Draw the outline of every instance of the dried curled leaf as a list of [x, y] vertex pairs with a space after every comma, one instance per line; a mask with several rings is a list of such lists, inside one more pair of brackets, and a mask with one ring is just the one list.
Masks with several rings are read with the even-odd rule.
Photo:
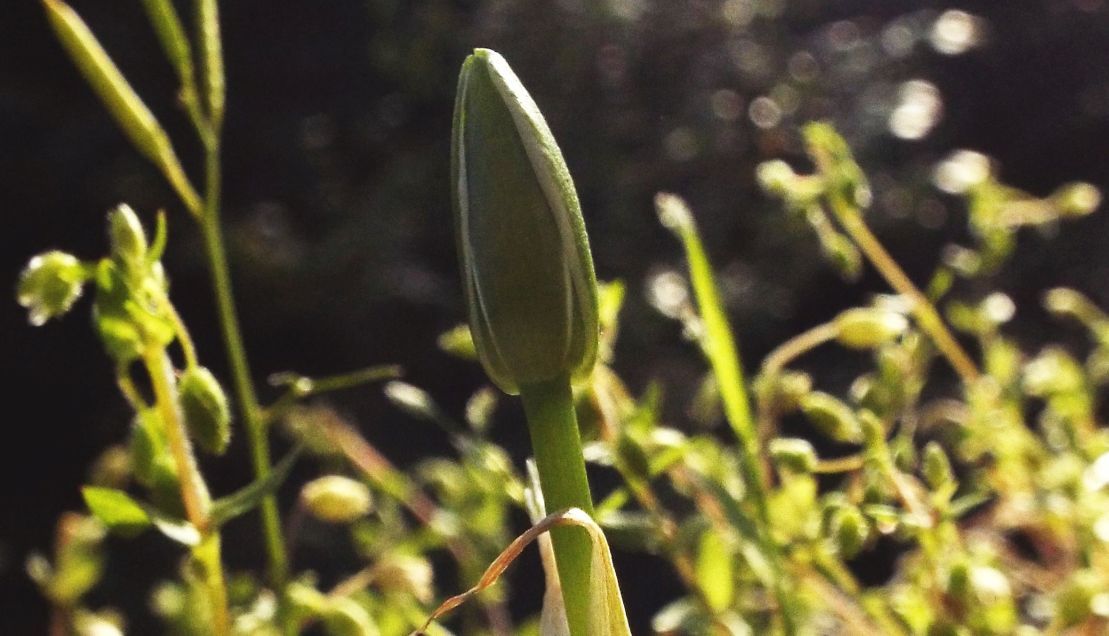
[[[520, 555], [525, 547], [557, 526], [577, 526], [586, 530], [592, 542], [592, 572], [600, 575], [597, 580], [600, 593], [591, 595], [589, 613], [589, 634], [596, 636], [631, 636], [614, 569], [610, 550], [602, 530], [586, 512], [576, 508], [572, 508], [547, 516], [520, 535], [494, 560], [474, 587], [459, 595], [447, 599], [434, 611], [420, 630], [414, 632], [413, 636], [424, 635], [432, 622], [466, 602], [484, 590], [495, 584], [510, 564]], [[544, 618], [540, 632], [541, 636], [565, 636], [570, 633], [564, 618], [561, 622], [555, 619], [558, 615], [557, 608], [548, 607], [549, 603], [561, 602], [561, 594], [551, 594], [549, 589], [545, 599]], [[544, 567], [549, 571], [553, 566], [553, 559], [544, 558]]]

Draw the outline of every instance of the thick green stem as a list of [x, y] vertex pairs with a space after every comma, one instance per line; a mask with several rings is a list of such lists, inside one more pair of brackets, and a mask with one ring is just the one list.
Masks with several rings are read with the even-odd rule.
[[[521, 392], [547, 512], [554, 512], [575, 506], [592, 515], [593, 511], [569, 378], [562, 376], [550, 381], [520, 386]], [[588, 636], [591, 571], [591, 542], [586, 530], [576, 527], [558, 527], [550, 530], [571, 636]]]
[[[234, 389], [246, 432], [255, 474], [258, 479], [266, 479], [272, 470], [269, 446], [261, 410], [258, 404], [246, 355], [232, 293], [232, 287], [220, 223], [220, 161], [218, 143], [212, 142], [206, 150], [206, 189], [204, 216], [201, 223], [224, 341], [232, 373]], [[271, 583], [279, 590], [283, 589], [288, 575], [287, 559], [276, 498], [270, 494], [262, 500], [260, 508], [270, 572]]]

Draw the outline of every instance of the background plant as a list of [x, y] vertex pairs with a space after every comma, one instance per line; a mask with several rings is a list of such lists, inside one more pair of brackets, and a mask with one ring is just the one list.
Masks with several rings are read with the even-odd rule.
[[[733, 275], [737, 272], [741, 273], [745, 270], [735, 268], [735, 255], [750, 254], [750, 250], [742, 250], [728, 247], [732, 241], [731, 236], [737, 233], [728, 229], [736, 225], [732, 221], [735, 203], [723, 207], [710, 197], [706, 198], [704, 194], [697, 195], [698, 192], [704, 193], [704, 189], [683, 186], [680, 191], [690, 193], [693, 197], [698, 220], [707, 230], [709, 252], [718, 262], [718, 267], [723, 270], [722, 285], [724, 301], [729, 305], [732, 318], [739, 321], [745, 327], [740, 333], [745, 335], [742, 342], [744, 351], [749, 358], [748, 362], [749, 366], [752, 360], [760, 359], [768, 346], [772, 343], [785, 340], [785, 333], [789, 328], [783, 324], [771, 323], [778, 336], [768, 338], [758, 335], [765, 332], [766, 327], [762, 327], [766, 322], [751, 318], [753, 310], [756, 317], [769, 315], [770, 309], [773, 305], [769, 303], [754, 304], [737, 302], [737, 289], [744, 289], [733, 286], [736, 279]], [[914, 256], [916, 252], [905, 249], [906, 245], [900, 237], [906, 236], [898, 229], [907, 225], [905, 222], [891, 221], [884, 213], [890, 209], [887, 202], [895, 199], [882, 198], [882, 193], [889, 190], [890, 180], [877, 173], [889, 170], [889, 166], [925, 165], [924, 176], [928, 176], [927, 166], [931, 163], [926, 148], [946, 147], [946, 136], [935, 137], [933, 143], [917, 146], [923, 150], [918, 154], [914, 152], [912, 158], [891, 158], [887, 151], [892, 147], [900, 147], [882, 140], [880, 129], [877, 137], [872, 137], [873, 127], [869, 133], [849, 124], [846, 129], [851, 133], [851, 137], [862, 149], [864, 164], [870, 166], [872, 170], [878, 176], [874, 180], [874, 188], [876, 195], [883, 203], [875, 209], [870, 218], [882, 233], [883, 239], [890, 241], [891, 251], [900, 258], [904, 255], [908, 257], [904, 264], [914, 279], [923, 284], [927, 279], [927, 269], [926, 260], [931, 260], [930, 253], [926, 248], [920, 250], [921, 257]], [[1035, 304], [1031, 299], [1030, 295], [1036, 287], [1030, 282], [1029, 273], [1037, 270], [1037, 265], [1046, 262], [1058, 263], [1060, 267], [1088, 267], [1084, 265], [1078, 266], [1075, 261], [1066, 259], [1064, 251], [1052, 256], [1048, 256], [1034, 247], [1040, 244], [1034, 234], [1024, 233], [1022, 240], [1025, 248], [1020, 252], [1021, 258], [1011, 264], [1003, 273], [1001, 285], [1011, 293], [1015, 293], [1014, 297], [1020, 307], [1028, 307], [1027, 311], [1021, 311], [1022, 319], [1011, 324], [1012, 333], [1022, 342], [1028, 342], [1032, 327], [1028, 326], [1038, 324], [1035, 308]], [[1026, 185], [1037, 192], [1049, 192], [1056, 184], [1061, 183], [1073, 174], [1083, 174], [1086, 169], [1081, 167], [1076, 170], [1068, 167], [1067, 159], [1063, 158], [1055, 162], [1029, 160], [1029, 155], [1022, 155], [1013, 160], [1013, 153], [1003, 154], [1007, 174], [1015, 181]], [[643, 354], [652, 355], [651, 352], [658, 351], [659, 347], [650, 347], [632, 346], [644, 337], [643, 327], [638, 325], [643, 325], [642, 318], [636, 318], [636, 304], [643, 304], [638, 299], [642, 296], [636, 291], [639, 281], [643, 279], [642, 274], [628, 276], [628, 280], [631, 285], [631, 291], [628, 295], [631, 302], [625, 313], [625, 327], [620, 346], [627, 350], [634, 350], [638, 356]], [[670, 397], [663, 403], [669, 412], [668, 419], [680, 424], [686, 420], [681, 415], [685, 402], [683, 388], [692, 385], [692, 377], [688, 375], [683, 377], [689, 378], [683, 380], [682, 371], [677, 374], [670, 370], [666, 384], [670, 387], [666, 394]], [[447, 388], [447, 384], [425, 371], [421, 376], [418, 368], [416, 377], [421, 384], [429, 384], [433, 386], [435, 394], [442, 399], [447, 406], [446, 410], [461, 415], [461, 400], [457, 395], [456, 390]], [[957, 91], [948, 92], [947, 87], [951, 86], [950, 79], [944, 80], [944, 73], [951, 71], [960, 63], [974, 67], [984, 59], [973, 53], [962, 62], [939, 67], [943, 70], [937, 78], [933, 76], [934, 80], [945, 90], [945, 99], [958, 100], [961, 93]], [[195, 326], [194, 331], [203, 332], [205, 319], [202, 317], [207, 313], [205, 309], [206, 303], [187, 302], [182, 304], [182, 309], [189, 320], [190, 326]], [[631, 385], [642, 388], [647, 370], [661, 368], [639, 363], [633, 365], [625, 362], [621, 370], [629, 377]], [[1075, 225], [1075, 229], [1063, 229], [1063, 238], [1081, 236], [1088, 237], [1092, 240], [1097, 236], [1096, 231], [1089, 231], [1098, 227], [1096, 218], [1091, 220], [1081, 222]], [[811, 310], [812, 303], [817, 301], [809, 301], [801, 315], [811, 316], [811, 323], [798, 325], [804, 327], [821, 322], [837, 313], [838, 309], [845, 305], [834, 306], [827, 310], [818, 312]], [[175, 268], [171, 262], [170, 270], [178, 273], [174, 278], [176, 291], [187, 292], [189, 288], [187, 273], [189, 265], [186, 259], [183, 263], [180, 259]], [[253, 348], [257, 355], [270, 359], [259, 366], [263, 369], [283, 368], [289, 363], [282, 361], [280, 355], [276, 356], [264, 349]], [[808, 369], [818, 369], [822, 367], [823, 361], [828, 359], [830, 348], [824, 348], [805, 358], [802, 363]], [[672, 360], [678, 361], [678, 366], [669, 366], [673, 369], [690, 368], [690, 361], [696, 357], [696, 348], [686, 348], [684, 354], [680, 354], [675, 358], [673, 353], [668, 353]], [[1005, 26], [997, 35], [997, 39], [992, 40], [992, 51], [999, 52], [1005, 50], [1006, 42], [1013, 41], [1005, 37], [1010, 22], [999, 22], [994, 26], [1001, 25]], [[871, 36], [877, 37], [880, 29], [886, 23], [870, 26], [865, 22], [855, 21], [856, 25], [861, 27], [862, 39], [865, 44]], [[1006, 280], [1012, 281], [1005, 272], [1016, 272], [1024, 276], [1025, 281], [1029, 281], [1027, 291], [1023, 291], [1009, 283], [1005, 283]], [[229, 492], [233, 487], [248, 482], [249, 476], [245, 474], [241, 474], [232, 480], [225, 480], [222, 488], [216, 488], [220, 492]], [[186, 246], [190, 239], [188, 223], [177, 223], [174, 232], [175, 240], [183, 241]], [[269, 322], [259, 322], [256, 318], [253, 322], [255, 327], [248, 331], [248, 337], [259, 338], [273, 327], [266, 327]], [[256, 299], [250, 299], [251, 294], [259, 294], [257, 286], [253, 284], [239, 290], [246, 293], [248, 297], [245, 306], [265, 307], [266, 303], [259, 304]], [[752, 141], [759, 139], [774, 139], [779, 130], [788, 132], [791, 128], [787, 126], [765, 132], [756, 132], [750, 136]], [[209, 355], [204, 356], [206, 364], [211, 364], [219, 377], [230, 377], [218, 368], [222, 363], [219, 355]], [[991, 142], [989, 137], [988, 129], [983, 129], [980, 136], [969, 138], [974, 139], [985, 140], [984, 145], [992, 151], [997, 151], [1005, 146], [999, 146], [995, 140]], [[245, 259], [242, 264], [247, 265], [247, 269], [238, 270], [244, 272], [252, 283], [261, 280], [258, 274], [258, 265], [250, 265]], [[398, 359], [387, 355], [382, 357], [372, 356], [353, 359], [348, 358], [345, 363], [337, 366], [353, 366], [366, 360], [379, 359]], [[957, 114], [953, 114], [948, 117], [947, 122], [941, 130], [946, 131], [960, 130], [959, 118]], [[933, 231], [926, 231], [914, 230], [912, 234], [914, 242], [919, 237], [926, 240], [936, 241], [938, 234]], [[135, 206], [142, 212], [149, 212], [159, 203], [169, 200], [169, 196], [162, 196], [160, 200], [148, 201], [141, 206]], [[885, 286], [875, 278], [864, 279], [862, 289], [882, 290]], [[30, 335], [35, 341], [45, 344], [57, 338], [58, 328], [42, 336]], [[794, 262], [804, 262], [809, 253], [816, 254], [816, 249], [799, 249], [797, 250], [787, 250], [788, 253], [801, 256]], [[693, 104], [698, 103], [695, 90], [691, 89], [687, 91], [677, 91], [683, 94], [681, 102]], [[915, 193], [919, 180], [908, 179], [896, 179], [896, 185], [904, 185], [911, 191]], [[240, 241], [245, 237], [250, 237], [253, 226], [239, 223], [237, 233]], [[312, 362], [309, 354], [307, 368], [322, 369], [335, 368], [334, 363]], [[956, 227], [962, 224], [962, 215], [957, 212], [950, 215], [948, 227]], [[244, 204], [249, 198], [243, 199], [240, 193], [239, 210], [234, 213], [240, 218], [255, 218], [248, 215], [244, 217], [246, 210]], [[819, 40], [826, 31], [820, 28], [812, 28], [810, 43]], [[1076, 278], [1077, 272], [1073, 271], [1060, 270], [1060, 274], [1065, 277], [1072, 283], [1081, 280]], [[642, 215], [649, 207], [644, 199], [639, 205], [629, 206], [629, 210], [638, 210], [637, 214]], [[712, 50], [710, 41], [699, 39], [702, 54], [707, 54]], [[780, 222], [781, 217], [766, 214], [758, 217], [772, 220], [777, 229], [782, 229]], [[60, 233], [56, 244], [65, 247], [79, 243], [73, 243], [77, 238], [63, 240]], [[1058, 20], [1066, 20], [1065, 16], [1070, 14], [1057, 14], [1049, 20], [1045, 18], [1044, 23], [1059, 24]], [[95, 254], [100, 252], [103, 248], [98, 245], [94, 248], [90, 247], [83, 248], [81, 254]], [[98, 206], [103, 210], [121, 197], [114, 195]], [[977, 283], [964, 282], [961, 293], [976, 289]], [[694, 132], [701, 131], [699, 120], [688, 120]], [[70, 321], [68, 325], [76, 325], [75, 331], [84, 331], [84, 324], [80, 321]], [[126, 55], [127, 47], [109, 46], [112, 51]], [[234, 532], [236, 528], [244, 528], [249, 530], [250, 525], [232, 524], [228, 530]], [[791, 236], [798, 227], [787, 225], [785, 236]], [[843, 382], [834, 375], [829, 377], [832, 387], [840, 386], [836, 382]], [[452, 266], [445, 268], [453, 284], [455, 274]], [[145, 96], [157, 100], [157, 91], [144, 91]], [[592, 206], [587, 206], [587, 215], [593, 210], [609, 209], [598, 207], [595, 202]], [[645, 21], [626, 23], [629, 29], [637, 25], [650, 23]], [[112, 429], [118, 435], [120, 419], [112, 423]], [[761, 17], [756, 20], [756, 25], [767, 25], [767, 18]], [[187, 164], [190, 160], [187, 147], [181, 152]], [[246, 85], [239, 83], [241, 97], [249, 89]], [[754, 171], [737, 169], [733, 173], [749, 175]], [[420, 310], [416, 310], [414, 314], [409, 311], [409, 316], [414, 315], [416, 321], [420, 320]], [[951, 209], [958, 209], [954, 203], [944, 199], [946, 205]], [[814, 47], [817, 57], [823, 60], [824, 53], [819, 52], [819, 47]], [[606, 266], [603, 261], [600, 266], [612, 273], [613, 269], [611, 264]], [[409, 456], [405, 450], [400, 453], [402, 464], [407, 463], [403, 458]], [[366, 422], [378, 422], [378, 417], [362, 418]], [[200, 339], [201, 343], [206, 341], [214, 344], [216, 340], [214, 336], [207, 339]], [[658, 330], [653, 323], [647, 322], [649, 328], [657, 334]], [[804, 241], [801, 246], [810, 245], [808, 238], [791, 239]], [[629, 360], [626, 354], [616, 360], [619, 369], [621, 360]], [[1022, 99], [1011, 103], [1031, 104], [1030, 100]], [[602, 214], [597, 212], [602, 218], [616, 218], [606, 212]], [[72, 232], [63, 225], [59, 225], [59, 232]], [[333, 348], [322, 346], [324, 338], [320, 340], [318, 349], [323, 350]], [[801, 13], [792, 11], [786, 15], [793, 15], [795, 20]], [[778, 153], [765, 149], [763, 153], [773, 156]], [[243, 254], [243, 245], [250, 245], [239, 242], [239, 254]], [[455, 364], [452, 368], [463, 372], [465, 368]], [[373, 429], [383, 435], [387, 433], [374, 425]], [[298, 301], [294, 298], [298, 295], [289, 295], [295, 307]], [[552, 11], [552, 17], [558, 19], [563, 15]], [[70, 327], [64, 322], [60, 329], [69, 331]], [[993, 284], [987, 281], [979, 286], [980, 289]], [[19, 252], [25, 256], [28, 252], [28, 248], [24, 247]], [[937, 65], [927, 61], [926, 66], [935, 69]], [[512, 417], [512, 410], [508, 409], [507, 413], [501, 417]], [[645, 245], [656, 245], [653, 241], [658, 239], [654, 239], [645, 243], [639, 242]], [[439, 157], [442, 153], [430, 152], [429, 156]], [[919, 64], [921, 54], [917, 54], [913, 59]], [[271, 395], [277, 395], [280, 389], [271, 389]], [[961, 112], [957, 106], [948, 113], [955, 113]], [[40, 240], [35, 243], [36, 247], [47, 244]], [[189, 316], [190, 311], [201, 317], [199, 319]], [[670, 346], [670, 351], [683, 351], [677, 347]], [[97, 233], [87, 232], [87, 225], [84, 232], [94, 237]], [[1080, 39], [1081, 29], [1073, 31]], [[85, 215], [91, 207], [86, 205], [83, 209]], [[846, 303], [850, 298], [841, 298], [839, 302]], [[1054, 268], [1044, 268], [1041, 264], [1038, 268], [1046, 271]], [[457, 58], [452, 58], [451, 66], [457, 63]], [[929, 44], [921, 44], [920, 48], [927, 49]], [[773, 295], [765, 295], [768, 301], [773, 299]], [[659, 236], [666, 236], [663, 232], [656, 230]], [[89, 382], [95, 383], [96, 379], [90, 376]], [[547, 92], [548, 96], [553, 94], [558, 99], [557, 93]], [[544, 105], [550, 103], [550, 99], [544, 99]], [[365, 316], [366, 314], [357, 312], [353, 315]], [[752, 334], [750, 325], [755, 325], [755, 330]], [[424, 331], [434, 331], [429, 325]], [[94, 356], [84, 356], [89, 359], [99, 359]], [[346, 126], [344, 122], [340, 119], [339, 126]], [[1068, 88], [1060, 87], [1060, 91], [1071, 90]], [[657, 134], [661, 143], [662, 131]], [[157, 191], [157, 187], [143, 191]], [[966, 143], [967, 138], [964, 134], [962, 143]], [[515, 54], [513, 60], [519, 59], [519, 54]], [[645, 140], [651, 138], [651, 134], [644, 136]], [[375, 433], [375, 441], [379, 440], [378, 433]], [[659, 253], [658, 249], [653, 249], [654, 255]], [[804, 290], [805, 286], [798, 286], [797, 289]], [[330, 312], [337, 317], [340, 312]], [[297, 135], [285, 135], [295, 139]], [[800, 162], [792, 162], [796, 165], [804, 165]], [[721, 214], [726, 212], [728, 216], [723, 218]], [[373, 218], [370, 214], [361, 218]], [[79, 340], [75, 337], [71, 340], [75, 343]], [[964, 346], [973, 349], [965, 341]], [[747, 89], [742, 89], [741, 93], [746, 94]], [[175, 134], [175, 138], [182, 139], [180, 135]], [[395, 416], [391, 416], [392, 421], [397, 421]], [[1042, 167], [1050, 163], [1051, 168]], [[1064, 118], [1057, 121], [1071, 121]], [[382, 209], [388, 210], [391, 206], [386, 206]], [[634, 272], [636, 266], [630, 263]], [[365, 415], [365, 409], [358, 412]], [[922, 22], [926, 27], [930, 22]], [[1031, 242], [1032, 250], [1027, 250]], [[763, 277], [755, 281], [767, 280]], [[105, 374], [105, 382], [110, 374]], [[654, 224], [641, 224], [646, 227]], [[941, 380], [944, 372], [940, 370]], [[472, 372], [466, 372], [472, 374], [468, 377], [474, 378]], [[245, 128], [239, 127], [234, 129], [242, 130]], [[719, 232], [723, 226], [725, 232]], [[669, 125], [674, 120], [667, 120]], [[729, 219], [722, 223], [722, 218]], [[76, 506], [78, 503], [74, 501], [72, 505]], [[262, 562], [260, 558], [254, 563]], [[1078, 344], [1072, 341], [1071, 346]], [[302, 363], [293, 364], [299, 367]], [[595, 195], [587, 195], [595, 199]], [[452, 68], [448, 73], [454, 73]], [[160, 112], [166, 112], [164, 107]], [[571, 139], [571, 145], [576, 143]], [[595, 193], [598, 188], [592, 188]], [[762, 270], [756, 270], [760, 275]], [[824, 288], [830, 288], [825, 283]], [[83, 333], [82, 338], [88, 338]], [[233, 231], [232, 237], [237, 236]], [[177, 250], [177, 254], [184, 253]], [[791, 275], [783, 271], [786, 276]], [[64, 338], [61, 342], [68, 342]], [[235, 443], [242, 443], [241, 439]], [[76, 483], [75, 479], [69, 483]], [[196, 306], [198, 309], [189, 309]], [[401, 359], [410, 359], [406, 356]], [[832, 389], [833, 394], [838, 392]], [[275, 319], [273, 323], [280, 322]], [[94, 12], [91, 17], [96, 17]], [[1018, 66], [1011, 67], [1015, 70]], [[194, 282], [193, 287], [198, 287]], [[894, 20], [890, 20], [891, 26]], [[545, 74], [539, 74], [541, 78]], [[1027, 137], [1019, 137], [1025, 140]], [[174, 252], [171, 249], [171, 257]], [[775, 269], [781, 266], [775, 265]], [[1078, 332], [1072, 332], [1075, 336]], [[586, 181], [590, 180], [587, 175]], [[780, 259], [773, 262], [778, 263]], [[1044, 280], [1040, 278], [1033, 280]], [[240, 60], [245, 59], [240, 56]], [[928, 254], [928, 258], [923, 257]], [[380, 427], [385, 429], [390, 427]], [[657, 586], [657, 582], [652, 584]], [[377, 411], [368, 411], [372, 413]], [[383, 437], [379, 439], [388, 439]]]

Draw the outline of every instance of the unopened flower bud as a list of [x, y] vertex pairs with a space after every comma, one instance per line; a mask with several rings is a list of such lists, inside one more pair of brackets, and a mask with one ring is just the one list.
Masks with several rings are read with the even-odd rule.
[[897, 312], [876, 308], [853, 308], [843, 312], [836, 317], [834, 323], [837, 329], [837, 339], [840, 344], [853, 349], [872, 349], [893, 341], [899, 337], [908, 329], [909, 323], [905, 316]]
[[364, 516], [370, 511], [372, 503], [371, 493], [364, 483], [342, 476], [330, 475], [310, 481], [302, 489], [301, 496], [305, 506], [316, 518], [329, 523], [350, 523]]
[[1063, 185], [1051, 195], [1051, 200], [1063, 216], [1077, 217], [1089, 215], [1098, 208], [1102, 198], [1099, 189], [1090, 183], [1082, 182], [1074, 182]]
[[869, 528], [866, 520], [857, 507], [848, 505], [841, 507], [834, 512], [831, 518], [830, 525], [831, 532], [839, 552], [842, 557], [849, 559], [856, 555], [862, 548], [869, 534]]
[[1037, 397], [1049, 397], [1063, 394], [1080, 392], [1084, 389], [1085, 381], [1082, 367], [1072, 356], [1060, 347], [1048, 347], [1024, 366], [1023, 385], [1026, 392]]
[[756, 175], [759, 185], [768, 193], [783, 197], [787, 196], [792, 182], [797, 176], [791, 167], [784, 161], [776, 159], [764, 162], [758, 165], [756, 169]]
[[112, 257], [122, 267], [130, 274], [142, 275], [148, 248], [148, 242], [140, 220], [132, 208], [126, 204], [121, 204], [108, 213], [108, 231]]
[[518, 394], [520, 385], [548, 381], [566, 374], [579, 379], [591, 372], [597, 353], [599, 329], [596, 278], [577, 195], [563, 157], [539, 109], [505, 60], [494, 51], [478, 49], [466, 59], [460, 74], [453, 125], [452, 168], [456, 229], [472, 334], [478, 355], [491, 379], [504, 391]]
[[818, 460], [815, 450], [810, 442], [804, 439], [796, 438], [777, 438], [772, 440], [769, 445], [769, 450], [774, 462], [779, 468], [802, 474], [811, 473], [816, 467]]
[[80, 297], [88, 275], [85, 266], [75, 257], [62, 251], [51, 251], [32, 257], [21, 274], [17, 290], [17, 302], [29, 310], [29, 322], [35, 326], [40, 326], [50, 319], [65, 314]]
[[801, 400], [812, 390], [812, 379], [810, 375], [804, 372], [796, 371], [784, 371], [773, 377], [773, 395], [777, 409], [782, 413], [788, 413], [798, 409]]
[[862, 258], [858, 249], [850, 239], [840, 233], [835, 233], [820, 237], [822, 251], [839, 273], [850, 282], [858, 279], [862, 272]]
[[195, 367], [184, 372], [179, 379], [178, 386], [181, 406], [191, 437], [205, 450], [215, 454], [222, 454], [229, 444], [231, 432], [230, 425], [231, 418], [227, 398], [220, 384], [209, 370], [203, 367]]
[[853, 411], [848, 405], [831, 395], [818, 391], [814, 391], [804, 396], [800, 401], [800, 408], [812, 424], [827, 436], [836, 441], [857, 444], [863, 440], [862, 430], [858, 419]]
[[435, 575], [431, 565], [426, 559], [414, 556], [398, 554], [385, 556], [374, 568], [375, 582], [383, 590], [403, 592], [412, 596], [421, 603], [428, 603], [434, 598], [433, 580]]
[[922, 472], [929, 486], [934, 489], [938, 489], [954, 483], [954, 477], [949, 458], [941, 446], [933, 440], [925, 446], [923, 460]]

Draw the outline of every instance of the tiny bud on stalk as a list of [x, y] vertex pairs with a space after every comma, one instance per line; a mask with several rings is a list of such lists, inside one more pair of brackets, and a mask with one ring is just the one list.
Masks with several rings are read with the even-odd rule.
[[818, 463], [818, 458], [814, 448], [808, 440], [797, 438], [777, 438], [770, 441], [769, 450], [774, 462], [780, 469], [784, 469], [801, 474], [812, 473]]
[[599, 329], [595, 273], [577, 195], [563, 157], [540, 111], [505, 60], [494, 51], [479, 48], [463, 63], [455, 106], [452, 148], [452, 169], [456, 230], [474, 343], [480, 359], [491, 379], [504, 391], [516, 395], [521, 385], [548, 381], [567, 374], [579, 379], [591, 372], [597, 352]]
[[145, 232], [137, 215], [131, 207], [126, 204], [121, 204], [108, 213], [108, 231], [112, 257], [120, 267], [129, 273], [135, 272], [140, 274], [145, 267], [145, 261], [147, 256], [148, 244]]
[[860, 444], [863, 440], [863, 429], [853, 410], [846, 404], [833, 396], [819, 391], [814, 391], [804, 396], [800, 401], [800, 408], [809, 421], [825, 435], [834, 440], [843, 443]]
[[846, 347], [863, 350], [875, 348], [895, 340], [908, 329], [909, 323], [905, 316], [897, 312], [875, 308], [853, 308], [843, 312], [836, 317], [835, 324], [838, 331], [837, 341]]
[[372, 500], [369, 489], [362, 483], [346, 477], [335, 475], [329, 475], [310, 482], [303, 487], [301, 496], [307, 510], [318, 519], [331, 523], [350, 523], [366, 515], [371, 510]]

